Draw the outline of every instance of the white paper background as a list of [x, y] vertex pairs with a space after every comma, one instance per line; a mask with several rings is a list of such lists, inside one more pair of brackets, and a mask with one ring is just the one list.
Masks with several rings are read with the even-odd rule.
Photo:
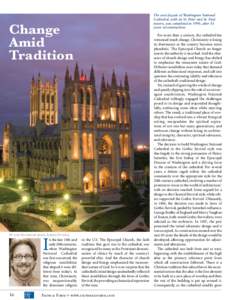
[[[188, 291], [160, 291], [144, 290], [138, 291], [136, 285], [132, 291], [118, 291], [113, 299], [163, 299], [161, 300], [170, 299], [174, 300], [187, 299], [223, 299], [228, 300], [232, 299], [232, 294], [231, 289], [232, 285], [231, 266], [231, 259], [232, 251], [231, 247], [232, 225], [232, 211], [231, 207], [232, 199], [231, 193], [232, 179], [231, 172], [232, 166], [231, 161], [232, 151], [231, 147], [232, 135], [232, 109], [231, 104], [232, 100], [231, 91], [232, 82], [231, 69], [231, 56], [232, 58], [231, 39], [232, 21], [231, 10], [229, 6], [230, 1], [209, 1], [199, 0], [177, 1], [173, 0], [169, 1], [141, 0], [95, 0], [89, 1], [85, 0], [67, 0], [63, 1], [57, 0], [43, 1], [18, 0], [12, 1], [7, 0], [0, 3], [0, 13], [151, 13], [158, 12], [173, 13], [177, 12], [194, 13], [217, 13], [217, 31], [223, 33], [224, 39], [224, 97], [223, 95], [224, 107], [224, 140], [224, 190], [223, 194], [224, 224], [224, 237], [223, 241], [224, 249], [224, 288], [220, 291], [198, 291], [194, 290]], [[8, 284], [8, 233], [1, 233], [0, 238], [1, 249], [0, 262], [0, 289]], [[23, 292], [16, 292], [14, 297], [10, 297], [10, 292], [5, 290], [0, 290], [1, 299], [23, 299]], [[151, 80], [150, 84], [151, 96], [151, 101], [153, 88]], [[36, 295], [36, 299], [41, 299]], [[151, 48], [151, 57], [152, 55], [152, 46]], [[153, 123], [151, 118], [150, 124]]]

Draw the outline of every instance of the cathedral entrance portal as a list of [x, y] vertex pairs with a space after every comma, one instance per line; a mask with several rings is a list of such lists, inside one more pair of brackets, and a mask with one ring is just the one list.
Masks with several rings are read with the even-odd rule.
[[100, 170], [99, 174], [99, 178], [100, 188], [103, 189], [107, 189], [112, 187], [111, 176], [111, 175], [110, 171], [106, 168], [104, 166], [104, 168]]
[[84, 185], [84, 192], [86, 193], [93, 192], [93, 177], [91, 173], [87, 173], [84, 177], [83, 179]]

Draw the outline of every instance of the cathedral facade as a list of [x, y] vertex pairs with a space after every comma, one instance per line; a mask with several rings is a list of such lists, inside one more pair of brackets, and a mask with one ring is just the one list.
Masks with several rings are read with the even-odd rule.
[[97, 96], [94, 70], [92, 66], [89, 77], [82, 72], [80, 74], [77, 63], [72, 77], [67, 67], [64, 83], [61, 121], [58, 120], [58, 83], [55, 76], [51, 82], [43, 82], [40, 75], [36, 79], [32, 77], [30, 96], [30, 119], [28, 127], [21, 127], [8, 123], [4, 126], [3, 141], [3, 160], [6, 177], [17, 178], [34, 178], [36, 190], [43, 193], [59, 192], [65, 190], [78, 193], [101, 192], [113, 189], [118, 189], [122, 180], [128, 179], [133, 180], [134, 161], [132, 135], [131, 105], [128, 78], [126, 73], [123, 84], [118, 84], [115, 73], [113, 72], [110, 85], [102, 75], [99, 100]]

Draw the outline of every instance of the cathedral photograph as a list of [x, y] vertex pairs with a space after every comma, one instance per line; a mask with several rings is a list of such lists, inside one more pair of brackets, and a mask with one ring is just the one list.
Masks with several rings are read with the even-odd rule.
[[[149, 15], [119, 15], [30, 15], [25, 19], [25, 15], [0, 15], [1, 24], [4, 31], [3, 58], [0, 74], [2, 84], [0, 110], [0, 231], [73, 231], [149, 231], [149, 39]], [[52, 60], [37, 55], [38, 51], [57, 53], [69, 53], [70, 60], [66, 60], [64, 55]], [[30, 53], [30, 56], [24, 55], [25, 60], [17, 61], [10, 54], [12, 44], [19, 53]], [[9, 36], [13, 38], [9, 45]]]

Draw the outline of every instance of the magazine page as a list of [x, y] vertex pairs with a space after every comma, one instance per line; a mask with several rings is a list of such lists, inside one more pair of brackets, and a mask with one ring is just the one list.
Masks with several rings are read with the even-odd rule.
[[0, 239], [1, 243], [0, 270], [0, 293], [3, 299], [76, 299], [108, 298], [123, 299], [128, 297], [153, 299], [157, 297], [178, 299], [193, 298], [230, 299], [230, 228], [231, 224], [229, 196], [230, 178], [230, 105], [229, 101], [230, 39], [225, 20], [230, 24], [229, 10], [215, 1], [199, 3], [141, 1], [118, 3], [111, 1], [68, 1], [55, 4], [48, 2], [33, 3], [10, 1], [0, 7], [0, 69], [1, 87], [0, 110]]

